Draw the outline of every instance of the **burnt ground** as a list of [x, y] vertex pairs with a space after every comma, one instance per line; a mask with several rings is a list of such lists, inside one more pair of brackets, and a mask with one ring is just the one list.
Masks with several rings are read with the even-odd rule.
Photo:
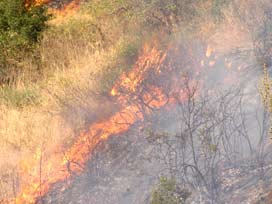
[[45, 203], [85, 204], [89, 203], [102, 204], [111, 203], [109, 204], [148, 203], [149, 200], [150, 188], [154, 182], [156, 182], [160, 170], [158, 162], [153, 161], [150, 157], [150, 155], [152, 148], [144, 137], [146, 135], [135, 127], [126, 134], [119, 136], [114, 136], [106, 142], [98, 146], [87, 166], [84, 174], [75, 178], [71, 185], [67, 189], [62, 192], [63, 185], [56, 186], [54, 190], [44, 199]]
[[[107, 141], [99, 145], [94, 152], [93, 155], [85, 169], [85, 173], [79, 176], [74, 176], [73, 181], [56, 185], [48, 195], [43, 198], [43, 203], [50, 204], [142, 204], [146, 204], [150, 203], [150, 193], [159, 176], [163, 174], [165, 168], [164, 164], [157, 160], [154, 154], [152, 145], [147, 139], [147, 133], [145, 129], [139, 128], [141, 124], [137, 124], [132, 127], [130, 131], [122, 135], [112, 137]], [[219, 204], [229, 203], [238, 204], [267, 204], [265, 199], [266, 193], [271, 188], [272, 174], [272, 165], [268, 165], [261, 167], [252, 165], [252, 158], [248, 158], [241, 161], [239, 165], [235, 166], [222, 165], [221, 174], [221, 198], [225, 201]], [[210, 200], [205, 200], [201, 194], [193, 190], [193, 194], [191, 204], [210, 204]], [[264, 171], [264, 177], [260, 178], [260, 171]]]
[[[44, 204], [148, 204], [150, 200], [150, 194], [154, 185], [158, 181], [158, 177], [162, 174], [167, 174], [166, 167], [164, 163], [157, 158], [158, 152], [154, 152], [154, 144], [147, 139], [149, 127], [141, 128], [142, 123], [137, 123], [126, 133], [121, 135], [113, 136], [108, 140], [100, 144], [92, 154], [83, 174], [78, 176], [76, 175], [72, 176], [72, 182], [68, 181], [64, 183], [56, 184], [48, 194], [42, 199]], [[191, 189], [192, 195], [190, 204], [267, 204], [266, 194], [272, 186], [272, 167], [271, 163], [272, 159], [272, 149], [271, 144], [266, 153], [267, 161], [260, 166], [254, 162], [254, 157], [250, 155], [243, 157], [233, 165], [223, 162], [221, 163], [219, 171], [220, 189], [220, 202], [215, 202], [211, 203], [203, 194], [202, 189]], [[154, 115], [155, 120], [146, 121], [142, 124], [151, 124], [149, 122], [154, 126], [161, 126], [158, 121], [162, 118], [166, 121], [166, 125], [161, 129], [168, 131], [173, 124], [174, 120], [163, 115], [155, 117]], [[214, 87], [217, 79], [220, 82], [226, 74], [226, 69], [221, 73], [217, 69], [213, 69], [217, 72], [211, 72], [208, 80], [210, 87]], [[248, 80], [251, 84], [257, 84], [256, 81]], [[253, 134], [257, 134], [258, 130], [253, 130]], [[256, 138], [252, 141], [254, 145]], [[256, 98], [256, 92], [253, 98]], [[256, 78], [255, 68], [254, 73]], [[250, 127], [253, 124], [249, 123]], [[218, 64], [219, 67], [223, 65]]]
[[[165, 114], [170, 111], [160, 111], [144, 121], [134, 124], [128, 132], [121, 135], [112, 136], [109, 140], [103, 142], [95, 149], [82, 175], [73, 175], [72, 180], [62, 183], [56, 184], [40, 203], [47, 204], [150, 204], [150, 194], [160, 175], [169, 175], [165, 164], [158, 156], [163, 152], [156, 152], [155, 144], [149, 139], [149, 129], [156, 129], [160, 132], [166, 131], [170, 131], [174, 133], [178, 127], [177, 121], [179, 116], [174, 109], [167, 114]], [[190, 204], [270, 204], [266, 197], [269, 191], [272, 187], [272, 147], [268, 145], [265, 151], [266, 161], [260, 165], [254, 161], [256, 157], [249, 155], [240, 158], [234, 165], [223, 161], [220, 163], [218, 178], [220, 185], [220, 201], [212, 203], [205, 195], [201, 186], [197, 189], [190, 188], [192, 194]], [[257, 130], [253, 130], [253, 135], [257, 132]], [[252, 141], [254, 145], [255, 137]], [[250, 125], [254, 128], [254, 124]], [[174, 112], [173, 117], [171, 112]]]

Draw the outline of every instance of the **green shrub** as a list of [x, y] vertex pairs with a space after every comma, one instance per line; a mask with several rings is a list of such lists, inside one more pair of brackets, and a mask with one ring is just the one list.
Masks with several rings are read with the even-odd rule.
[[190, 193], [186, 190], [179, 187], [174, 179], [169, 179], [165, 177], [161, 177], [159, 183], [153, 191], [151, 195], [151, 204], [185, 204], [189, 203], [187, 202], [190, 195]]
[[17, 76], [13, 76], [20, 73], [23, 66], [22, 65], [27, 57], [33, 56], [32, 52], [37, 52], [36, 48], [42, 33], [47, 27], [46, 22], [49, 20], [50, 16], [44, 6], [33, 6], [29, 5], [27, 8], [25, 5], [24, 0], [0, 0], [0, 83], [2, 84], [11, 80]]

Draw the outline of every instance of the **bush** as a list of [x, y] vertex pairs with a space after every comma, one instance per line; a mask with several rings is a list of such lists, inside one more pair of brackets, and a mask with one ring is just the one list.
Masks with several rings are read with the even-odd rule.
[[22, 68], [22, 64], [25, 58], [33, 55], [29, 53], [36, 51], [35, 50], [37, 44], [38, 44], [40, 37], [42, 33], [47, 27], [46, 22], [49, 20], [50, 16], [47, 12], [46, 7], [42, 6], [34, 6], [31, 4], [25, 5], [25, 0], [0, 0], [0, 67], [0, 83], [10, 82], [17, 75], [13, 73], [19, 73]]
[[187, 201], [190, 195], [190, 194], [187, 190], [183, 189], [182, 189], [177, 185], [175, 180], [173, 179], [169, 179], [165, 177], [161, 177], [158, 185], [154, 191], [152, 192], [151, 199], [151, 204], [187, 204]]

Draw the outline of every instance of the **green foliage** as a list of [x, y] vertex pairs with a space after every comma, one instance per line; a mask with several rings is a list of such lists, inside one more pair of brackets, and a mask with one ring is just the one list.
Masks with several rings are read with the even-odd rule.
[[147, 0], [149, 1], [137, 0], [133, 1], [127, 0], [115, 0], [117, 1], [105, 0], [103, 1], [96, 0], [88, 2], [84, 5], [82, 11], [91, 15], [94, 23], [105, 35], [105, 39], [111, 42], [115, 42], [119, 39], [123, 37], [123, 35], [136, 35], [142, 37], [149, 37], [159, 33], [170, 34], [179, 28], [183, 32], [187, 31], [187, 35], [192, 35], [196, 33], [204, 19], [208, 17], [213, 21], [220, 22], [223, 18], [223, 14], [222, 10], [232, 1], [222, 0], [205, 0], [201, 1], [197, 0], [184, 0], [180, 1], [174, 0]]
[[113, 24], [116, 19], [119, 19], [118, 24], [126, 26], [125, 29], [129, 29], [131, 25], [135, 27], [138, 25], [145, 29], [156, 29], [164, 27], [170, 27], [179, 20], [187, 21], [191, 19], [196, 12], [194, 5], [199, 2], [197, 1], [185, 0], [181, 1], [171, 0], [166, 1], [162, 0], [156, 0], [148, 1], [138, 0], [134, 1], [124, 0], [120, 0], [114, 1], [106, 0], [102, 2], [100, 1], [92, 1], [85, 9], [94, 16], [95, 19], [99, 21], [99, 20], [104, 19], [110, 17]]
[[26, 8], [24, 4], [24, 0], [0, 0], [0, 32], [1, 36], [0, 41], [1, 45], [11, 48], [17, 47], [24, 48], [25, 46], [29, 46], [37, 42], [39, 38], [41, 33], [46, 27], [46, 22], [49, 18], [46, 12], [46, 8], [43, 6], [37, 6], [29, 8]]
[[[207, 12], [207, 5], [202, 8], [202, 4], [209, 2], [215, 2], [213, 6], [215, 9], [220, 10], [224, 6], [223, 0], [206, 0], [202, 1], [196, 0], [185, 0], [181, 1], [171, 0], [152, 0], [148, 1], [138, 0], [133, 1], [127, 0], [115, 0], [117, 1], [106, 0], [102, 1], [98, 0], [92, 0], [94, 1], [84, 3], [81, 12], [88, 14], [92, 17], [90, 27], [95, 27], [99, 32], [105, 42], [105, 45], [122, 43], [118, 48], [118, 59], [113, 60], [108, 67], [94, 77], [99, 80], [98, 89], [104, 92], [108, 92], [115, 80], [121, 72], [132, 67], [141, 48], [142, 42], [148, 41], [152, 38], [158, 36], [160, 46], [168, 45], [172, 34], [176, 27], [182, 28], [182, 32], [188, 36], [192, 36], [196, 33], [195, 29], [198, 29], [197, 23], [201, 24], [203, 15], [211, 14], [212, 4], [209, 4]], [[206, 11], [200, 12], [198, 9], [203, 9]], [[195, 18], [197, 18], [198, 22], [194, 23]]]
[[29, 53], [34, 51], [42, 33], [47, 27], [46, 23], [50, 17], [47, 13], [45, 6], [38, 6], [26, 8], [23, 0], [0, 0], [0, 83], [10, 80], [10, 73], [18, 72], [22, 68], [21, 66], [26, 56], [29, 57], [30, 55]]
[[[24, 0], [0, 0], [0, 84], [10, 84], [16, 82], [21, 75], [26, 76], [25, 72], [35, 74], [25, 78], [37, 81], [39, 74], [46, 77], [49, 71], [45, 67], [54, 61], [55, 67], [69, 67], [70, 59], [70, 54], [77, 55], [78, 50], [69, 48], [70, 52], [66, 55], [59, 51], [66, 47], [71, 48], [75, 43], [82, 52], [86, 50], [96, 50], [109, 47], [119, 42], [129, 39], [119, 50], [119, 59], [107, 70], [110, 76], [107, 78], [105, 87], [109, 87], [120, 72], [120, 71], [131, 67], [137, 56], [141, 43], [135, 42], [134, 38], [139, 38], [135, 41], [147, 41], [151, 36], [155, 36], [162, 33], [171, 33], [178, 24], [183, 25], [178, 27], [182, 28], [182, 32], [189, 36], [193, 35], [198, 27], [193, 19], [203, 19], [200, 17], [208, 12], [220, 13], [227, 0], [185, 0], [181, 1], [171, 0], [166, 1], [162, 0], [152, 0], [148, 1], [138, 0], [133, 1], [127, 0], [119, 0], [113, 1], [109, 0], [99, 1], [101, 0], [86, 1], [80, 12], [87, 14], [88, 18], [76, 19], [70, 21], [60, 26], [52, 26], [46, 34], [47, 38], [56, 39], [54, 44], [54, 40], [47, 40], [48, 47], [52, 47], [52, 41], [55, 49], [49, 52], [44, 47], [42, 56], [45, 60], [42, 67], [40, 52], [37, 48], [43, 32], [47, 27], [46, 23], [50, 18], [45, 6], [25, 7]], [[168, 40], [169, 35], [160, 35], [160, 44]], [[208, 2], [212, 2], [212, 7], [206, 11], [207, 7], [199, 6]], [[63, 40], [63, 36], [70, 39], [68, 44]], [[27, 70], [31, 67], [31, 71]]]
[[186, 190], [182, 189], [177, 185], [175, 180], [173, 179], [169, 179], [165, 177], [161, 177], [158, 185], [154, 191], [152, 192], [151, 199], [151, 204], [186, 204], [190, 195], [190, 193]]

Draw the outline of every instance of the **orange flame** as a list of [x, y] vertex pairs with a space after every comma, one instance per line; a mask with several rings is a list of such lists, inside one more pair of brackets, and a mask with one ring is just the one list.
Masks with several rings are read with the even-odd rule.
[[49, 3], [51, 0], [25, 0], [25, 2], [24, 3], [27, 8], [28, 8], [32, 6], [39, 6], [40, 5]]
[[212, 54], [214, 51], [214, 50], [209, 44], [207, 47], [206, 53], [206, 57], [209, 58]]
[[[38, 199], [46, 194], [55, 183], [61, 182], [70, 179], [72, 175], [77, 175], [83, 172], [86, 163], [91, 156], [93, 150], [101, 141], [105, 140], [114, 135], [119, 135], [125, 132], [136, 122], [144, 119], [143, 111], [137, 102], [134, 102], [135, 94], [142, 93], [141, 97], [144, 104], [151, 108], [160, 108], [167, 103], [167, 97], [160, 88], [153, 85], [149, 85], [149, 91], [141, 91], [143, 82], [148, 78], [150, 72], [153, 72], [157, 76], [159, 76], [161, 72], [161, 67], [166, 58], [166, 54], [154, 48], [145, 47], [143, 54], [129, 73], [123, 73], [111, 91], [111, 95], [116, 97], [122, 109], [106, 120], [94, 123], [90, 126], [89, 131], [80, 135], [72, 147], [65, 152], [64, 156], [60, 154], [55, 155], [43, 162], [42, 169], [32, 165], [42, 159], [42, 153], [39, 149], [33, 159], [34, 162], [26, 161], [21, 165], [21, 177], [25, 179], [27, 182], [21, 184], [21, 190], [14, 202], [18, 204], [26, 204], [36, 203]], [[145, 113], [149, 114], [152, 112], [147, 112]]]
[[[56, 9], [50, 8], [49, 11], [51, 13], [58, 17], [64, 17], [66, 16], [75, 14], [78, 9], [81, 2], [81, 0], [74, 0], [69, 3], [65, 4], [61, 9]], [[33, 6], [38, 6], [50, 3], [53, 0], [25, 0], [25, 3], [24, 3], [27, 8], [29, 8]]]
[[[127, 131], [136, 121], [142, 121], [147, 114], [151, 114], [153, 109], [166, 107], [166, 104], [173, 104], [178, 100], [183, 100], [188, 97], [186, 91], [181, 88], [183, 82], [189, 79], [174, 75], [171, 79], [172, 84], [170, 93], [166, 93], [156, 82], [162, 78], [163, 74], [170, 72], [171, 67], [168, 61], [169, 50], [165, 51], [158, 50], [156, 47], [144, 46], [143, 53], [138, 59], [131, 71], [122, 74], [115, 84], [110, 92], [111, 96], [115, 98], [120, 106], [120, 110], [107, 119], [91, 124], [88, 131], [81, 134], [73, 145], [64, 154], [55, 154], [48, 158], [43, 158], [42, 150], [38, 149], [32, 161], [25, 161], [21, 164], [20, 175], [26, 182], [21, 181], [21, 190], [16, 198], [8, 203], [25, 204], [37, 203], [39, 198], [41, 198], [47, 194], [55, 183], [66, 181], [70, 181], [73, 175], [78, 175], [85, 170], [85, 166], [92, 155], [93, 150], [101, 142], [113, 136], [119, 135]], [[188, 87], [196, 87], [196, 82], [191, 80]], [[42, 161], [42, 165], [39, 166], [39, 161]]]
[[64, 6], [63, 8], [59, 9], [52, 9], [50, 10], [52, 14], [56, 15], [54, 16], [62, 17], [66, 17], [66, 16], [75, 14], [79, 8], [81, 1], [82, 0], [73, 0], [73, 1], [65, 5]]

